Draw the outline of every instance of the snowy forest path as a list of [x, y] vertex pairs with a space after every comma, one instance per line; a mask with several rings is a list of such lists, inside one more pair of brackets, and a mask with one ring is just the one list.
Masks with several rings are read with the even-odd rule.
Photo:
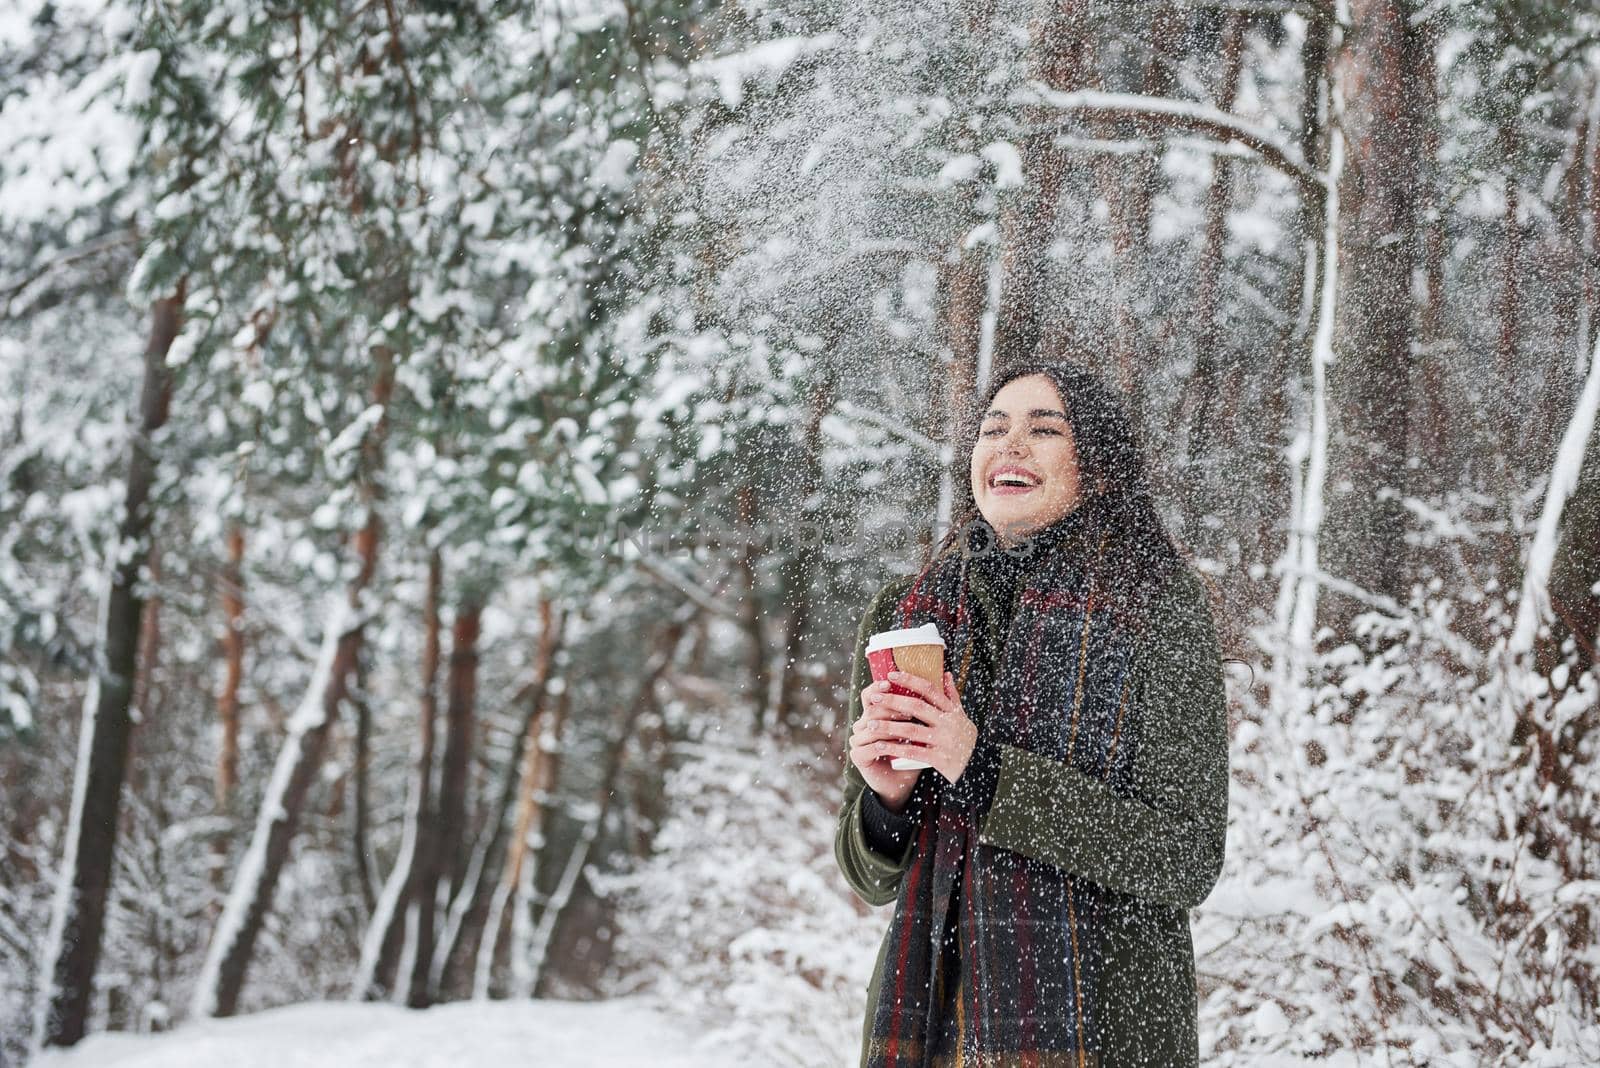
[[733, 1055], [694, 1049], [691, 1024], [671, 1018], [643, 998], [629, 997], [596, 1002], [545, 1000], [452, 1003], [417, 1011], [387, 1004], [312, 1002], [228, 1018], [202, 1020], [163, 1034], [96, 1033], [69, 1050], [46, 1052], [31, 1063], [37, 1068], [195, 1068], [223, 1063], [238, 1068], [266, 1068], [287, 1065], [306, 1068], [430, 1068], [468, 1064], [520, 1065], [537, 1063], [546, 1068], [584, 1068], [599, 1064], [614, 1068], [721, 1068], [734, 1064]]

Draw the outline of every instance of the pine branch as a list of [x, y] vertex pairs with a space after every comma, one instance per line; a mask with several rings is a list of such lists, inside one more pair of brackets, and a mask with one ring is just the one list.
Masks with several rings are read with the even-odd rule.
[[10, 318], [13, 314], [13, 301], [42, 278], [64, 268], [133, 243], [138, 239], [137, 231], [130, 226], [99, 235], [77, 246], [67, 249], [17, 278], [0, 283], [0, 298], [5, 299], [5, 309], [2, 318]]

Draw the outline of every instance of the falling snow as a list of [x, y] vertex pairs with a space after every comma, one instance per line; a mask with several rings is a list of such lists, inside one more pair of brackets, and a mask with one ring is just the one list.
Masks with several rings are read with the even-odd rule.
[[[995, 983], [983, 1008], [1038, 1035], [1081, 1034], [1087, 1051], [1118, 1015], [1075, 976], [1115, 948], [1119, 921], [1168, 946], [1166, 985], [1125, 997], [1207, 1065], [1563, 1065], [1600, 1063], [1600, 862], [1594, 825], [1600, 666], [1600, 20], [1583, 4], [1429, 2], [1129, 4], [880, 0], [577, 4], [23, 0], [0, 11], [0, 1064], [499, 1063], [574, 1064], [855, 1064], [873, 1027], [872, 974], [921, 966], [879, 956], [924, 871], [1000, 912], [949, 930], [1032, 933], [1014, 988], [951, 940], [927, 974]], [[1096, 630], [1070, 611], [998, 616], [1039, 643], [997, 646], [993, 687], [970, 690], [967, 789], [993, 788], [992, 824], [938, 826], [916, 867], [924, 807], [868, 808], [850, 752], [863, 621], [882, 590], [904, 590], [942, 540], [999, 513], [982, 465], [1001, 440], [1074, 502], [1130, 487], [1144, 523], [1106, 608], [1158, 565], [1163, 527], [1182, 567], [1149, 631]], [[1021, 424], [983, 439], [977, 421], [1009, 367], [1033, 358], [1079, 365], [1116, 392], [1145, 468], [1067, 395], [1073, 446]], [[1034, 1017], [1006, 995], [1061, 980]], [[75, 954], [80, 924], [104, 908], [96, 954]], [[1125, 706], [1102, 691], [1127, 668]]]

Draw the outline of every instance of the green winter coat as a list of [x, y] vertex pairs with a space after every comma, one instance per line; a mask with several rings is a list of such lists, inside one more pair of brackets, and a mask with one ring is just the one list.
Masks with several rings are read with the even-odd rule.
[[[1134, 798], [1115, 795], [1106, 785], [1048, 757], [1004, 743], [994, 801], [979, 826], [979, 842], [1045, 861], [1131, 897], [1109, 923], [1100, 1001], [1105, 1007], [1101, 1068], [1181, 1068], [1198, 1064], [1196, 980], [1188, 910], [1205, 899], [1222, 871], [1228, 806], [1228, 731], [1219, 645], [1203, 586], [1191, 569], [1181, 567], [1157, 593], [1150, 630], [1136, 655], [1134, 700], [1141, 703]], [[881, 855], [867, 845], [860, 808], [866, 781], [847, 758], [843, 801], [834, 838], [835, 856], [848, 884], [869, 906], [892, 904], [911, 861], [914, 835], [899, 858]], [[852, 724], [861, 714], [860, 690], [872, 681], [864, 650], [869, 634], [894, 627], [895, 608], [915, 576], [890, 581], [874, 596], [859, 627], [852, 674], [850, 710]], [[884, 964], [887, 930], [865, 995], [862, 1055]], [[1005, 621], [1010, 613], [996, 611], [978, 570], [969, 571], [970, 595], [984, 600], [987, 619]], [[994, 664], [1005, 635], [988, 633], [976, 646]], [[983, 709], [967, 708], [981, 730]]]

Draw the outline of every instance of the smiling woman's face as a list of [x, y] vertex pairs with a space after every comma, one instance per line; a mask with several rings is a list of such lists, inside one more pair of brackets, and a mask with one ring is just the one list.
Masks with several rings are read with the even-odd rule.
[[1005, 542], [1014, 541], [1061, 518], [1076, 506], [1080, 493], [1078, 460], [1072, 430], [1053, 380], [1041, 374], [1014, 379], [999, 390], [981, 421], [978, 439], [971, 458], [971, 488], [978, 510]]

